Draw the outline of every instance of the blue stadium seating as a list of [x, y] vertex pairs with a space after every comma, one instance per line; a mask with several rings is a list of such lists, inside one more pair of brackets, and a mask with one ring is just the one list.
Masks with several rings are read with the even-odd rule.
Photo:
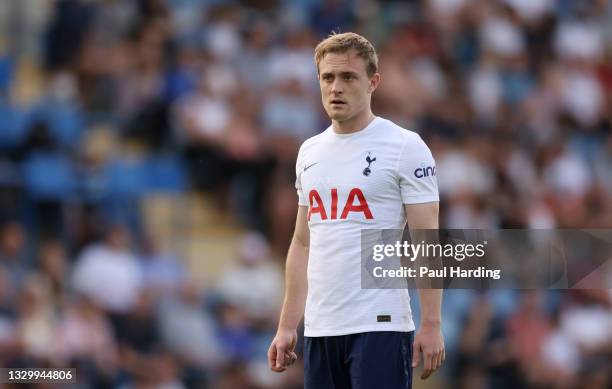
[[72, 196], [76, 187], [75, 173], [69, 160], [63, 155], [57, 153], [47, 152], [33, 152], [23, 163], [23, 167], [24, 181], [27, 192], [36, 200], [65, 200]]
[[68, 147], [72, 147], [76, 146], [84, 126], [82, 115], [79, 110], [75, 105], [58, 103], [54, 102], [43, 101], [28, 114], [28, 124], [30, 125], [39, 120], [45, 121], [48, 125], [52, 136], [60, 146]]
[[26, 115], [18, 108], [0, 100], [0, 149], [8, 149], [16, 147], [24, 140], [26, 133], [25, 134]]
[[186, 190], [188, 185], [185, 168], [182, 160], [176, 157], [169, 155], [165, 156], [154, 156], [148, 159], [146, 163], [146, 190], [149, 192], [182, 192]]

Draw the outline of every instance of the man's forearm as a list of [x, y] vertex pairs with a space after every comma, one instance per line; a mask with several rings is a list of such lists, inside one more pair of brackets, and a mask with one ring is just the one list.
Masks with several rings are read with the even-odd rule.
[[303, 316], [307, 294], [307, 275], [308, 253], [308, 247], [295, 238], [291, 242], [287, 257], [285, 275], [285, 295], [279, 323], [279, 329], [295, 330], [299, 324]]
[[430, 325], [437, 326], [441, 326], [441, 315], [442, 289], [418, 289], [421, 311], [421, 326]]

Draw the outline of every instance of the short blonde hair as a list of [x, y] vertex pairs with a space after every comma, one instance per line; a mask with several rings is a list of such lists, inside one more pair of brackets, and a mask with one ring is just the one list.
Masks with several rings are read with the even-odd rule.
[[374, 46], [364, 37], [358, 34], [350, 32], [340, 34], [336, 33], [331, 34], [317, 45], [314, 52], [314, 57], [317, 68], [317, 74], [319, 71], [319, 64], [326, 54], [331, 53], [345, 53], [352, 49], [356, 50], [358, 56], [364, 59], [366, 63], [366, 72], [368, 77], [372, 77], [378, 70], [378, 57]]

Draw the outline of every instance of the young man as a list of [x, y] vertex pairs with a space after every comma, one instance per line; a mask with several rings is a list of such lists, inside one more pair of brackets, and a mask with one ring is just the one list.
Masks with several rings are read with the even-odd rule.
[[380, 82], [377, 54], [368, 39], [354, 33], [332, 34], [315, 48], [315, 55], [323, 105], [333, 124], [323, 132], [305, 141], [299, 152], [296, 165], [296, 184], [299, 200], [297, 220], [286, 263], [286, 292], [277, 333], [268, 352], [269, 365], [273, 371], [282, 372], [296, 360], [297, 327], [305, 311], [305, 338], [304, 343], [305, 387], [314, 389], [341, 388], [411, 388], [412, 370], [423, 357], [424, 367], [422, 378], [426, 378], [441, 365], [445, 357], [443, 337], [441, 333], [441, 290], [419, 289], [422, 322], [415, 337], [407, 289], [361, 289], [361, 249], [360, 238], [362, 229], [403, 229], [407, 221], [410, 229], [438, 229], [438, 196], [433, 157], [420, 136], [373, 114], [370, 107], [372, 94]]

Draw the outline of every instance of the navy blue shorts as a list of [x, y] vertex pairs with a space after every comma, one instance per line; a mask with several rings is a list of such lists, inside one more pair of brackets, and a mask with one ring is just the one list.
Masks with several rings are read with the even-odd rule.
[[339, 336], [317, 337], [304, 337], [305, 389], [410, 389], [412, 382], [412, 362], [413, 332], [366, 332]]

